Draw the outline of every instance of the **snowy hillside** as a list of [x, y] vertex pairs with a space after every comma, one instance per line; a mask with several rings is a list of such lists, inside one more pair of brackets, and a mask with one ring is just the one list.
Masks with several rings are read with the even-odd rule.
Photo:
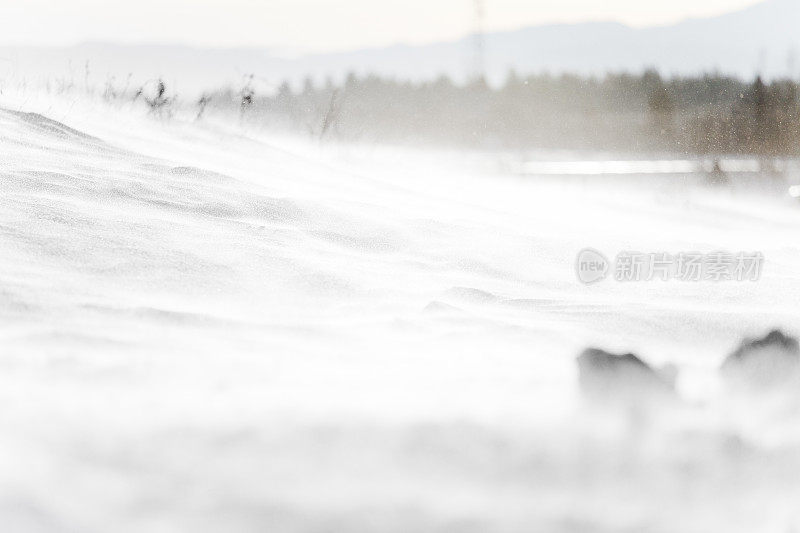
[[[318, 145], [221, 124], [164, 122], [129, 112], [74, 103], [44, 105], [34, 98], [0, 101], [0, 522], [14, 532], [575, 531], [787, 531], [800, 525], [797, 515], [800, 421], [793, 408], [752, 411], [724, 397], [716, 368], [743, 337], [779, 327], [798, 334], [800, 206], [779, 195], [707, 188], [683, 178], [653, 182], [645, 177], [608, 187], [608, 178], [513, 177], [490, 155], [406, 151], [379, 147]], [[578, 395], [575, 356], [588, 345], [635, 351], [654, 364], [677, 362], [682, 404], [631, 429], [625, 419], [587, 411]], [[767, 260], [762, 281], [746, 283], [579, 283], [573, 270], [577, 252], [587, 246], [606, 251], [761, 251]]]

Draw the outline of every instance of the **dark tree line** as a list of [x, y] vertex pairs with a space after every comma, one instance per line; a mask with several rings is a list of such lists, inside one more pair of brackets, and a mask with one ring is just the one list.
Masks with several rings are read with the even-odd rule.
[[[570, 75], [552, 76], [545, 74], [523, 77], [511, 72], [503, 86], [495, 89], [481, 80], [462, 87], [444, 77], [432, 82], [416, 84], [379, 78], [349, 76], [344, 83], [316, 85], [309, 80], [298, 91], [284, 83], [274, 95], [253, 95], [251, 104], [252, 120], [266, 121], [271, 125], [349, 140], [430, 143], [495, 148], [556, 148], [697, 153], [728, 153], [778, 155], [800, 155], [800, 109], [796, 81], [748, 82], [720, 75], [663, 78], [653, 70], [639, 75], [611, 73], [601, 78]], [[217, 105], [237, 105], [235, 93], [217, 94]]]

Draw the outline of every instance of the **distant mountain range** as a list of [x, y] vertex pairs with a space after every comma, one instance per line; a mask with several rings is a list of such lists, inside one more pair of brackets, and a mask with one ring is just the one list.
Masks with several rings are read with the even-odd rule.
[[[485, 62], [487, 76], [494, 81], [502, 80], [513, 67], [518, 73], [540, 72], [602, 73], [611, 70], [639, 71], [652, 66], [666, 74], [688, 74], [714, 70], [749, 78], [759, 71], [769, 77], [800, 74], [800, 0], [768, 0], [746, 9], [712, 18], [692, 19], [668, 26], [637, 29], [617, 23], [600, 22], [532, 27], [515, 31], [491, 33], [485, 36]], [[281, 57], [266, 49], [243, 48], [227, 49], [205, 49], [174, 45], [123, 45], [92, 43], [62, 48], [0, 47], [0, 87], [11, 80], [70, 80], [81, 86], [88, 77], [90, 85], [101, 86], [113, 75], [117, 86], [124, 86], [129, 75], [133, 75], [131, 83], [140, 83], [148, 78], [162, 77], [183, 92], [192, 93], [229, 84], [240, 85], [245, 74], [253, 73], [261, 83], [273, 85], [285, 79], [297, 81], [308, 75], [320, 80], [328, 76], [340, 77], [351, 71], [361, 74], [368, 72], [410, 80], [431, 79], [444, 74], [460, 81], [474, 73], [474, 35], [456, 41], [419, 46], [400, 45], [338, 53], [309, 55], [295, 58]]]

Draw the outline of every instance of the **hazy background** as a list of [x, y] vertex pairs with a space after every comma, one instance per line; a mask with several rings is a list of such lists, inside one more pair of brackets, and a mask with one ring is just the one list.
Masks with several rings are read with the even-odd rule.
[[0, 5], [0, 83], [13, 81], [31, 83], [57, 78], [82, 81], [88, 73], [97, 82], [131, 77], [134, 84], [160, 76], [183, 95], [227, 85], [240, 85], [243, 76], [253, 73], [263, 87], [275, 89], [286, 78], [298, 84], [305, 76], [342, 78], [349, 72], [368, 73], [416, 81], [447, 75], [456, 82], [467, 80], [479, 69], [497, 85], [512, 68], [524, 74], [546, 71], [601, 75], [609, 71], [641, 71], [652, 66], [665, 75], [716, 71], [751, 79], [757, 71], [771, 78], [800, 74], [798, 26], [800, 22], [800, 5], [792, 0], [714, 0], [662, 2], [611, 1], [601, 3], [587, 0], [523, 2], [516, 0], [485, 0], [481, 11], [473, 0], [349, 2], [336, 3], [305, 0], [297, 2], [146, 1], [134, 3], [83, 1], [48, 2], [36, 0], [22, 4], [4, 1]]
[[[474, 3], [470, 0], [438, 0], [434, 2], [419, 0], [347, 0], [336, 2], [325, 0], [277, 0], [265, 1], [243, 0], [144, 0], [132, 3], [91, 0], [3, 0], [0, 4], [0, 44], [51, 45], [69, 45], [87, 41], [106, 41], [132, 43], [167, 43], [206, 46], [254, 46], [319, 52], [405, 43], [422, 44], [458, 38], [473, 31]], [[717, 15], [757, 3], [753, 0], [676, 0], [668, 2], [629, 0], [575, 0], [557, 1], [489, 0], [486, 4], [486, 29], [493, 31], [511, 30], [530, 25], [595, 21], [615, 21], [637, 26], [669, 24], [685, 18]]]

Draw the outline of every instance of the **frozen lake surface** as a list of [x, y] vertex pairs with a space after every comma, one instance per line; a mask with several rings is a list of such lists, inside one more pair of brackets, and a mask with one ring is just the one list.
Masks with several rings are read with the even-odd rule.
[[[778, 327], [800, 334], [800, 205], [783, 195], [668, 181], [565, 180], [514, 176], [486, 156], [367, 147], [321, 146], [216, 123], [161, 122], [122, 111], [35, 102], [3, 102], [0, 127], [0, 523], [14, 532], [213, 532], [421, 531], [482, 532], [788, 532], [800, 527], [800, 412], [795, 401], [753, 402], [725, 394], [717, 367], [742, 338]], [[575, 255], [588, 246], [605, 252], [760, 251], [766, 259], [762, 280], [748, 283], [606, 282], [587, 287], [577, 281]], [[640, 416], [592, 409], [579, 396], [575, 358], [587, 346], [635, 352], [653, 364], [677, 363], [681, 404]]]

